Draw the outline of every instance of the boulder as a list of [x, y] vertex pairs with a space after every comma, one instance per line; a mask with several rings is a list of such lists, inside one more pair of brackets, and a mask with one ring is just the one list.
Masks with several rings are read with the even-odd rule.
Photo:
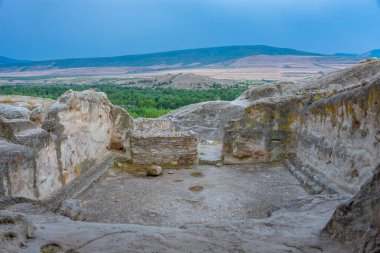
[[162, 174], [162, 167], [157, 165], [152, 165], [151, 167], [147, 168], [147, 176], [158, 176]]
[[7, 119], [29, 119], [29, 110], [23, 107], [11, 106], [12, 105], [2, 104], [0, 102], [0, 116], [1, 116]]
[[80, 215], [82, 211], [81, 205], [79, 201], [76, 199], [69, 199], [62, 202], [59, 212], [63, 215], [72, 219], [73, 220], [80, 220]]

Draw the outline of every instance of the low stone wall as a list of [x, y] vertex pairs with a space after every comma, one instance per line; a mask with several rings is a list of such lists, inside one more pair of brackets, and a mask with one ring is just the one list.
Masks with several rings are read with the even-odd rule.
[[170, 119], [149, 119], [141, 118], [143, 119], [138, 119], [134, 122], [132, 138], [131, 137], [132, 159], [133, 163], [138, 164], [178, 165], [189, 165], [197, 163], [197, 137], [193, 134], [182, 132], [176, 132], [173, 124]]
[[159, 136], [146, 136], [132, 137], [131, 141], [132, 145], [132, 157], [133, 163], [140, 164], [149, 164], [172, 165], [189, 165], [197, 163], [197, 139], [194, 135], [178, 134], [177, 135], [168, 137], [168, 136], [161, 137]]

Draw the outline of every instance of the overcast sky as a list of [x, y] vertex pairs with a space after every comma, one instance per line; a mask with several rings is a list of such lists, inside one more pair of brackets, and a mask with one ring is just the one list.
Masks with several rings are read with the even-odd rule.
[[82, 57], [110, 56], [228, 45], [255, 45], [260, 44], [298, 49], [322, 53], [333, 53], [337, 52], [360, 53], [380, 47], [380, 0], [0, 0], [0, 55], [14, 58], [31, 60]]

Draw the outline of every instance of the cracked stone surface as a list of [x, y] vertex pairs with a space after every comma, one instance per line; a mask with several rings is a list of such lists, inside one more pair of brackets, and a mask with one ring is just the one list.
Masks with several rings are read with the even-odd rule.
[[[154, 178], [136, 177], [122, 171], [116, 172], [117, 177], [109, 177], [96, 185], [80, 197], [83, 207], [81, 217], [87, 221], [110, 223], [126, 223], [162, 226], [180, 226], [193, 223], [197, 224], [207, 222], [220, 222], [231, 219], [235, 220], [267, 217], [272, 210], [277, 209], [287, 203], [309, 196], [292, 175], [280, 165], [274, 166], [225, 166], [220, 168], [208, 166], [196, 166], [191, 169], [171, 170], [164, 170], [163, 176]], [[204, 187], [199, 191], [191, 191], [192, 187]]]
[[[218, 223], [208, 222], [200, 224], [189, 224], [178, 227], [158, 226], [149, 226], [129, 224], [107, 224], [73, 221], [65, 217], [50, 213], [45, 213], [41, 215], [24, 215], [35, 228], [33, 235], [22, 247], [17, 249], [17, 245], [11, 245], [15, 251], [4, 251], [8, 252], [39, 252], [40, 248], [46, 245], [53, 245], [65, 252], [75, 252], [79, 253], [102, 252], [116, 253], [137, 252], [230, 252], [330, 252], [338, 253], [350, 252], [349, 248], [346, 248], [341, 244], [320, 236], [320, 232], [337, 206], [348, 198], [336, 195], [319, 195], [306, 197], [298, 200], [275, 211], [270, 218], [258, 219], [246, 219], [240, 220], [226, 219]], [[113, 205], [108, 208], [113, 210]]]

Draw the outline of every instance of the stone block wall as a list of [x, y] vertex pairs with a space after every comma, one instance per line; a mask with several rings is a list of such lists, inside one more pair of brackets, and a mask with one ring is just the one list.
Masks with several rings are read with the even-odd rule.
[[161, 118], [163, 119], [139, 119], [134, 122], [133, 132], [131, 140], [132, 158], [133, 163], [138, 164], [178, 165], [189, 165], [197, 163], [197, 137], [193, 134], [182, 132], [176, 132], [173, 124], [170, 119]]
[[197, 163], [197, 139], [194, 135], [181, 134], [177, 134], [172, 136], [166, 136], [162, 137], [158, 136], [146, 136], [132, 137], [131, 141], [132, 147], [132, 157], [133, 163], [140, 164], [148, 164], [171, 165], [189, 165]]

